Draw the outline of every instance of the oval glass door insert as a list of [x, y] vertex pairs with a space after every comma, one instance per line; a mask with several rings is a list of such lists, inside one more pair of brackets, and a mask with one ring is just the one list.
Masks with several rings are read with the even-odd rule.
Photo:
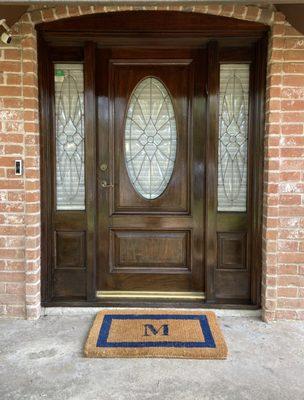
[[126, 115], [125, 130], [125, 158], [128, 174], [134, 188], [138, 194], [147, 199], [154, 199], [158, 197], [165, 191], [171, 178], [175, 162], [177, 140], [176, 123], [172, 101], [169, 92], [162, 82], [155, 78], [151, 77], [147, 77], [138, 84], [131, 95]]

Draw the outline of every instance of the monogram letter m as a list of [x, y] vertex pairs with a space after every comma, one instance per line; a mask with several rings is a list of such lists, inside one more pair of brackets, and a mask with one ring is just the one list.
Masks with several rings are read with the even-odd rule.
[[159, 334], [162, 329], [162, 331], [161, 336], [168, 336], [169, 334], [169, 326], [166, 324], [162, 325], [159, 329], [157, 329], [151, 324], [145, 324], [144, 327], [145, 328], [144, 332], [144, 336], [151, 336], [151, 334], [149, 334], [149, 330], [154, 336]]

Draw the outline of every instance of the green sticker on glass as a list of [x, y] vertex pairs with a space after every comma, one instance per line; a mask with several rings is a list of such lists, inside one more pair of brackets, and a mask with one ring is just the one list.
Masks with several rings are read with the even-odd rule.
[[60, 69], [56, 69], [55, 72], [55, 76], [58, 77], [64, 77], [65, 73], [64, 75], [64, 70]]
[[55, 74], [54, 79], [56, 83], [58, 83], [63, 82], [65, 78], [65, 74], [64, 70], [60, 69], [55, 69]]

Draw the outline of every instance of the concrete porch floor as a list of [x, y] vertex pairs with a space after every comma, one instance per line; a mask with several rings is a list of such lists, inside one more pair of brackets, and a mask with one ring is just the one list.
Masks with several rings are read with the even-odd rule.
[[64, 399], [87, 400], [146, 400], [150, 399], [169, 400], [217, 400], [252, 399], [287, 400], [304, 399], [304, 322], [281, 322], [266, 324], [256, 318], [232, 317], [221, 317], [220, 321], [229, 349], [229, 358], [224, 361], [177, 360], [145, 359], [87, 359], [82, 356], [82, 349], [93, 318], [87, 315], [80, 316], [46, 316], [37, 321], [9, 320], [0, 320], [0, 399], [27, 400], [37, 399], [58, 400]]

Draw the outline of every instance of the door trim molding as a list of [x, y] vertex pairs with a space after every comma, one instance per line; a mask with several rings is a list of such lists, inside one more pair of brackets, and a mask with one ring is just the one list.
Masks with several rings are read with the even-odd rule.
[[86, 268], [87, 290], [86, 297], [88, 301], [94, 300], [95, 296], [96, 274], [96, 231], [97, 227], [96, 220], [96, 143], [96, 114], [95, 71], [95, 63], [96, 45], [92, 42], [86, 42], [84, 48], [84, 86], [85, 90], [84, 97], [84, 107], [85, 111], [84, 116], [85, 138], [85, 170], [86, 212], [87, 216], [86, 221], [87, 229], [86, 238], [87, 236], [86, 251], [87, 263]]
[[[52, 62], [60, 57], [60, 61], [80, 61], [92, 59], [96, 44], [112, 43], [116, 39], [117, 46], [135, 44], [142, 45], [144, 40], [148, 39], [148, 43], [157, 43], [160, 47], [173, 42], [177, 48], [189, 45], [190, 47], [205, 46], [211, 37], [216, 39], [220, 45], [225, 57], [230, 57], [229, 52], [225, 52], [225, 43], [237, 45], [239, 41], [251, 46], [255, 42], [255, 54], [262, 63], [256, 65], [256, 77], [255, 87], [257, 91], [254, 101], [254, 108], [259, 117], [255, 128], [257, 149], [262, 150], [254, 154], [253, 162], [255, 166], [252, 178], [256, 187], [251, 200], [259, 205], [253, 216], [252, 237], [254, 241], [251, 254], [259, 254], [252, 268], [251, 302], [255, 305], [246, 304], [242, 307], [255, 307], [260, 305], [262, 220], [263, 168], [263, 151], [265, 72], [267, 45], [266, 35], [269, 27], [260, 23], [238, 20], [234, 18], [206, 14], [171, 11], [126, 11], [104, 14], [95, 14], [49, 22], [36, 25], [38, 36], [38, 60], [40, 122], [41, 192], [41, 258], [42, 280], [42, 305], [53, 305], [61, 303], [67, 305], [79, 305], [102, 304], [102, 298], [95, 299], [95, 267], [92, 263], [87, 267], [88, 275], [86, 283], [87, 293], [79, 298], [54, 298], [51, 286], [54, 278], [52, 269], [54, 261], [52, 254], [53, 239], [52, 227], [58, 218], [60, 224], [60, 215], [55, 216], [52, 210], [52, 193], [54, 182], [50, 179], [51, 153], [50, 145], [53, 127], [53, 122], [50, 118], [53, 106], [51, 74]], [[94, 219], [93, 215], [83, 222], [75, 218], [75, 223], [83, 229], [93, 229]], [[206, 298], [220, 306], [208, 286], [212, 275], [208, 274], [206, 282]], [[162, 33], [162, 26], [158, 23], [151, 27], [149, 16], [157, 14], [166, 31]], [[126, 21], [134, 16], [137, 24], [142, 23], [145, 31], [143, 35], [138, 35], [139, 27]], [[85, 101], [96, 111], [94, 93], [90, 93]], [[86, 248], [88, 257], [95, 244], [96, 240], [94, 234]], [[94, 77], [90, 76], [85, 84], [94, 89]], [[94, 62], [88, 63], [86, 73], [91, 74], [94, 68]], [[88, 123], [90, 132], [95, 133], [94, 120]], [[221, 307], [235, 307], [232, 301]], [[95, 173], [96, 163], [90, 170]], [[117, 23], [120, 17], [123, 26]], [[159, 32], [165, 40], [160, 40]], [[210, 267], [214, 268], [213, 264], [210, 259]], [[246, 48], [245, 52], [242, 57], [247, 57]], [[212, 303], [204, 305], [212, 307]], [[176, 23], [179, 19], [183, 23]], [[242, 304], [236, 306], [241, 309]], [[175, 23], [176, 27], [170, 28]], [[116, 21], [116, 25], [110, 21]], [[124, 42], [120, 42], [123, 36]]]

